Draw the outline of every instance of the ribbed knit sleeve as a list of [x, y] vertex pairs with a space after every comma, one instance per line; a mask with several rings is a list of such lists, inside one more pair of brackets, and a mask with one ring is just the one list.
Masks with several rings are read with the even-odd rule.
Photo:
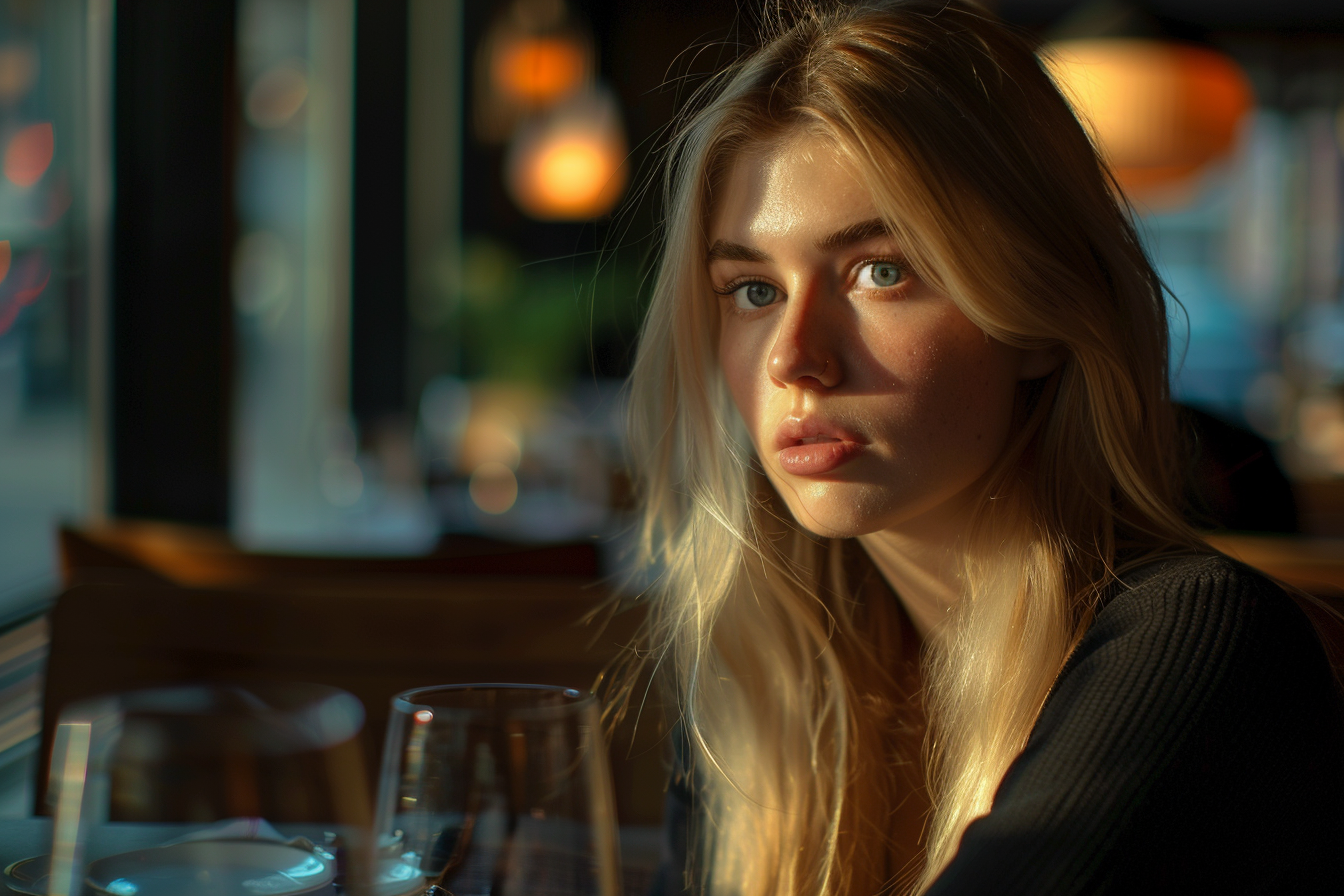
[[929, 896], [1143, 893], [1344, 893], [1344, 736], [1340, 700], [1314, 630], [1290, 598], [1261, 575], [1220, 555], [1168, 561], [1132, 576], [1099, 614], [1061, 673], [1022, 754], [1008, 769], [989, 813], [968, 826], [955, 858], [929, 891]]

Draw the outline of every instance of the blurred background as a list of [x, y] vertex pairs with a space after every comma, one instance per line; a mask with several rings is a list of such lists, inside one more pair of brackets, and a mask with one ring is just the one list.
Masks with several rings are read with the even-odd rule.
[[[620, 401], [641, 315], [660, 210], [652, 179], [671, 113], [702, 77], [733, 57], [755, 24], [755, 4], [693, 0], [0, 0], [0, 629], [15, 632], [43, 614], [61, 587], [56, 528], [153, 519], [219, 533], [242, 551], [281, 554], [434, 555], [449, 539], [598, 544], [604, 572], [614, 571], [630, 491], [623, 467]], [[1143, 235], [1172, 293], [1173, 386], [1203, 444], [1198, 504], [1211, 528], [1344, 537], [1344, 6], [1334, 0], [999, 0], [989, 6], [1032, 33], [1113, 163], [1137, 210]], [[31, 761], [39, 717], [43, 635], [0, 641], [0, 776]], [[19, 793], [0, 812], [27, 812], [32, 797]]]

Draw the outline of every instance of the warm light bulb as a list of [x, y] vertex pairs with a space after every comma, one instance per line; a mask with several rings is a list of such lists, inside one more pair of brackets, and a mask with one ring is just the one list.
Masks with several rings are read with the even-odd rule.
[[1128, 192], [1141, 193], [1183, 181], [1233, 147], [1241, 119], [1252, 105], [1252, 94], [1246, 77], [1231, 59], [1211, 49], [1174, 43], [1136, 39], [1093, 39], [1058, 42], [1044, 53], [1048, 68]]
[[518, 135], [511, 152], [508, 167], [508, 185], [513, 198], [524, 211], [535, 218], [557, 220], [585, 220], [610, 212], [622, 194], [626, 179], [626, 145], [613, 100], [600, 95], [566, 108], [542, 124]]
[[526, 104], [542, 106], [551, 104], [576, 91], [585, 79], [588, 66], [588, 51], [577, 38], [568, 36], [519, 38], [505, 42], [496, 50], [492, 64], [492, 78], [498, 91], [509, 98]]

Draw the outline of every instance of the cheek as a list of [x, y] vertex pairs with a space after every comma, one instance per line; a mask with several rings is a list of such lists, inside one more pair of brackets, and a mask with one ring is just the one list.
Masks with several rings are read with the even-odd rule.
[[987, 453], [997, 456], [1007, 438], [1018, 385], [1017, 372], [1017, 351], [1000, 343], [987, 341], [977, 329], [974, 334], [946, 347], [947, 357], [960, 359], [960, 363], [946, 365], [943, 369], [942, 399], [939, 403], [944, 412], [944, 428], [949, 431], [959, 431], [965, 439], [966, 449], [974, 453]]
[[987, 455], [997, 456], [1008, 434], [1017, 387], [1017, 351], [988, 337], [949, 303], [947, 309], [919, 320], [906, 320], [906, 326], [879, 343], [884, 349], [876, 355], [887, 381], [900, 384], [886, 410], [908, 448], [940, 464], [980, 463]]
[[753, 341], [734, 327], [726, 323], [720, 334], [718, 357], [720, 369], [736, 406], [754, 440], [756, 436], [758, 410], [761, 400], [763, 362], [759, 356], [759, 348]]

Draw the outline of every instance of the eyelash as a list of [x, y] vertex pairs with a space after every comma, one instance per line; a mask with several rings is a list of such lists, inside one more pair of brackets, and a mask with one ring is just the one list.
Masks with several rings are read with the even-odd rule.
[[[880, 289], [896, 289], [901, 287], [913, 273], [905, 260], [886, 257], [877, 257], [863, 260], [854, 269], [859, 272], [866, 268], [879, 265], [889, 265], [896, 268], [901, 278], [897, 283], [887, 287], [876, 287]], [[726, 298], [731, 298], [736, 291], [744, 286], [755, 284], [764, 285], [783, 293], [783, 289], [765, 279], [747, 276], [736, 278], [723, 286], [712, 288], [715, 293]], [[767, 305], [749, 310], [738, 308], [735, 304], [733, 309], [741, 313], [749, 313], [771, 306]]]
[[713, 291], [718, 294], [726, 297], [731, 295], [743, 286], [754, 284], [759, 284], [768, 286], [782, 292], [783, 290], [770, 281], [757, 277], [740, 277], [731, 281], [723, 287], [713, 287]]
[[895, 289], [900, 287], [913, 275], [908, 263], [900, 259], [879, 257], [864, 260], [858, 265], [857, 270], [861, 271], [866, 268], [878, 266], [890, 266], [896, 269], [900, 278], [897, 283], [890, 286], [876, 288], [883, 289]]

